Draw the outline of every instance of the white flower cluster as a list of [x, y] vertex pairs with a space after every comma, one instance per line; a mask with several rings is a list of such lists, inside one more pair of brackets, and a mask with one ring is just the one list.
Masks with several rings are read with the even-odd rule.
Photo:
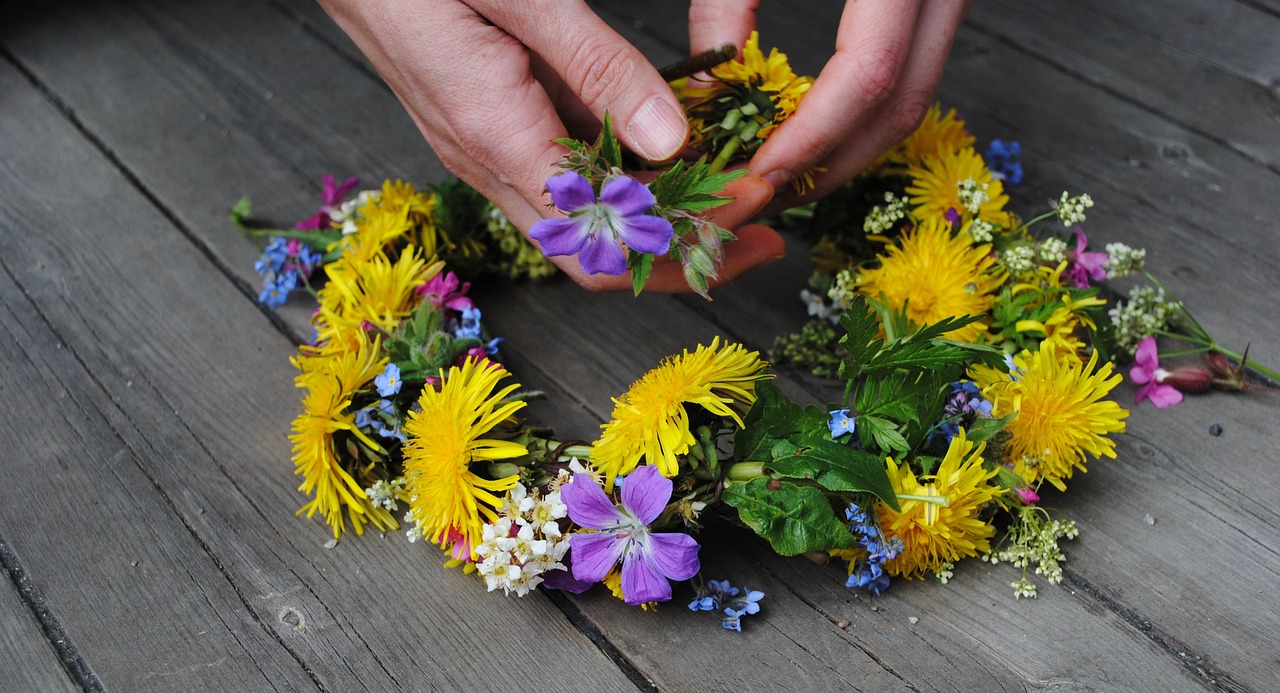
[[965, 227], [972, 240], [976, 243], [987, 243], [991, 242], [994, 236], [997, 226], [993, 223], [980, 219], [974, 219]]
[[854, 270], [846, 268], [839, 271], [835, 276], [832, 287], [828, 292], [828, 297], [832, 300], [831, 309], [838, 316], [850, 305], [857, 294], [855, 287], [857, 276]]
[[1009, 248], [1001, 254], [1001, 261], [1010, 272], [1016, 275], [1031, 271], [1033, 269], [1036, 255], [1035, 249], [1030, 246], [1021, 245]]
[[957, 183], [958, 197], [959, 201], [971, 215], [977, 215], [982, 207], [990, 198], [987, 192], [988, 184], [979, 185], [973, 178], [968, 178]]
[[1056, 265], [1066, 259], [1067, 243], [1059, 237], [1051, 237], [1041, 242], [1037, 250], [1039, 258], [1042, 261]]
[[934, 576], [943, 584], [947, 584], [954, 576], [954, 563], [941, 563], [935, 571]]
[[542, 574], [548, 571], [566, 569], [561, 561], [569, 549], [568, 537], [562, 534], [557, 520], [567, 516], [567, 506], [561, 502], [559, 488], [541, 496], [536, 489], [531, 493], [519, 483], [508, 492], [498, 521], [484, 526], [481, 543], [474, 550], [481, 558], [476, 567], [485, 580], [489, 591], [501, 588], [507, 594], [526, 595], [543, 581]]
[[1022, 578], [1009, 584], [1015, 591], [1015, 598], [1035, 598], [1037, 591], [1036, 584], [1027, 578], [1027, 569], [1036, 562], [1034, 573], [1045, 577], [1050, 584], [1058, 584], [1064, 579], [1061, 564], [1066, 559], [1059, 546], [1060, 538], [1073, 539], [1080, 533], [1074, 521], [1052, 520], [1040, 509], [1028, 505], [1017, 519], [1007, 535], [1008, 547], [999, 551], [993, 550], [983, 556], [982, 560], [994, 564], [1008, 562], [1023, 570]]
[[886, 192], [884, 198], [886, 205], [882, 207], [878, 205], [872, 208], [864, 220], [864, 229], [866, 233], [878, 234], [890, 230], [897, 222], [905, 217], [905, 209], [909, 198], [896, 196], [891, 192]]
[[1107, 312], [1115, 327], [1115, 337], [1118, 346], [1127, 353], [1132, 354], [1143, 339], [1165, 328], [1182, 306], [1178, 301], [1168, 301], [1163, 290], [1144, 285], [1131, 288], [1128, 302], [1119, 301]]
[[1108, 278], [1114, 278], [1126, 276], [1142, 269], [1146, 253], [1145, 249], [1135, 249], [1125, 244], [1116, 242], [1106, 244], [1105, 249], [1109, 257], [1104, 265]]
[[379, 480], [372, 486], [365, 489], [365, 494], [375, 507], [379, 506], [389, 511], [395, 511], [398, 499], [403, 495], [403, 488], [406, 482], [403, 476], [389, 481]]
[[356, 221], [359, 210], [368, 203], [377, 201], [381, 195], [381, 190], [365, 190], [358, 193], [356, 197], [345, 201], [337, 208], [330, 211], [329, 215], [332, 221], [341, 226], [343, 235], [355, 234], [358, 229]]
[[1095, 206], [1089, 194], [1083, 194], [1077, 197], [1069, 197], [1069, 193], [1064, 191], [1056, 206], [1056, 210], [1059, 220], [1067, 227], [1083, 222], [1087, 219], [1083, 210]]

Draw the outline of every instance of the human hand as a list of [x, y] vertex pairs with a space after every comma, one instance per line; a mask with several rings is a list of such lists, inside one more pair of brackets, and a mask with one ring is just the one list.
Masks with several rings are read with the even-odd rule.
[[[761, 146], [748, 164], [749, 171], [771, 183], [778, 194], [767, 212], [805, 202], [827, 194], [862, 171], [882, 153], [913, 131], [932, 103], [955, 34], [972, 0], [850, 0], [845, 6], [838, 29], [836, 49], [796, 111]], [[742, 47], [755, 26], [759, 0], [692, 0], [690, 11], [690, 41], [693, 54], [727, 43]], [[815, 189], [801, 198], [787, 184], [815, 166], [826, 170], [813, 171]]]
[[[676, 96], [646, 59], [579, 0], [534, 0], [516, 3], [499, 0], [320, 0], [322, 5], [378, 70], [445, 165], [501, 208], [516, 226], [526, 233], [536, 220], [551, 214], [544, 192], [545, 182], [566, 150], [552, 140], [572, 136], [585, 140], [608, 111], [620, 142], [640, 156], [655, 161], [671, 158], [685, 146], [688, 126]], [[773, 231], [757, 226], [740, 229], [741, 245], [730, 244], [720, 281], [782, 254], [782, 242]], [[716, 210], [715, 218], [730, 229], [757, 213], [771, 191], [757, 179], [743, 178], [733, 189], [743, 197]], [[587, 275], [572, 256], [552, 260], [578, 283], [591, 290], [631, 289], [628, 276]], [[679, 291], [679, 268], [655, 267], [649, 286], [656, 291]]]

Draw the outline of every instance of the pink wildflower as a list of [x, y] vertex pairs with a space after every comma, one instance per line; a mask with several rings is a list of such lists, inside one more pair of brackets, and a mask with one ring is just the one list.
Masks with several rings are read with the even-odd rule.
[[1100, 281], [1106, 278], [1105, 264], [1108, 259], [1108, 254], [1104, 252], [1087, 252], [1088, 245], [1086, 237], [1082, 230], [1076, 227], [1077, 245], [1070, 259], [1070, 265], [1066, 273], [1067, 280], [1076, 288], [1088, 288], [1091, 280]]
[[322, 205], [314, 215], [297, 223], [294, 227], [300, 230], [314, 230], [325, 229], [329, 227], [331, 218], [330, 213], [338, 208], [349, 191], [357, 185], [358, 179], [354, 177], [348, 179], [339, 185], [332, 174], [326, 174], [323, 178], [323, 191], [321, 195]]
[[438, 308], [444, 307], [457, 311], [473, 308], [475, 304], [465, 295], [469, 290], [470, 286], [469, 282], [462, 283], [452, 271], [434, 276], [425, 284], [418, 287], [417, 292]]
[[1140, 342], [1135, 355], [1135, 363], [1130, 372], [1130, 377], [1134, 383], [1141, 386], [1136, 392], [1135, 403], [1140, 402], [1145, 398], [1150, 400], [1157, 408], [1165, 408], [1180, 403], [1183, 399], [1183, 394], [1177, 388], [1163, 382], [1169, 377], [1170, 372], [1160, 367], [1158, 360], [1157, 346], [1154, 337], [1146, 337]]

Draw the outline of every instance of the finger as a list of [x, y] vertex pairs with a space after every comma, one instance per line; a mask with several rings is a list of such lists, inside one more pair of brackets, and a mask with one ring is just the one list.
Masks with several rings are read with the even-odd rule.
[[841, 19], [835, 53], [820, 73], [794, 115], [774, 132], [754, 156], [750, 164], [752, 173], [763, 177], [777, 188], [782, 187], [826, 157], [839, 143], [847, 139], [861, 117], [896, 91], [902, 69], [910, 54], [920, 2], [900, 0], [863, 0], [847, 4]]
[[804, 196], [799, 196], [789, 187], [781, 192], [764, 213], [772, 213], [776, 206], [781, 209], [821, 197], [858, 174], [886, 150], [899, 142], [914, 130], [932, 102], [943, 74], [953, 38], [965, 15], [968, 5], [943, 0], [927, 3], [922, 9], [910, 56], [904, 69], [898, 93], [859, 119], [851, 136], [845, 138], [819, 165], [826, 170], [815, 174], [815, 189]]
[[741, 49], [756, 26], [756, 13], [760, 0], [692, 0], [689, 12], [689, 27], [691, 55], [696, 55], [704, 51], [710, 50], [726, 44], [731, 44]]
[[580, 0], [542, 0], [538, 2], [511, 3], [500, 0], [470, 0], [481, 13], [532, 50], [552, 68], [585, 106], [600, 119], [609, 112], [619, 139], [630, 149], [646, 159], [657, 161], [672, 158], [682, 149], [688, 137], [687, 121], [675, 95], [657, 71], [637, 49], [615, 32]]

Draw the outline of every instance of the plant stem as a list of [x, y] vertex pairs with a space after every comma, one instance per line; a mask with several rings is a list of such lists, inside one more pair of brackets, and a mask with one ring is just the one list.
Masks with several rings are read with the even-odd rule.
[[730, 160], [742, 143], [742, 138], [736, 134], [729, 140], [728, 140], [717, 156], [710, 165], [709, 169], [709, 173], [716, 173], [722, 170], [728, 164]]

